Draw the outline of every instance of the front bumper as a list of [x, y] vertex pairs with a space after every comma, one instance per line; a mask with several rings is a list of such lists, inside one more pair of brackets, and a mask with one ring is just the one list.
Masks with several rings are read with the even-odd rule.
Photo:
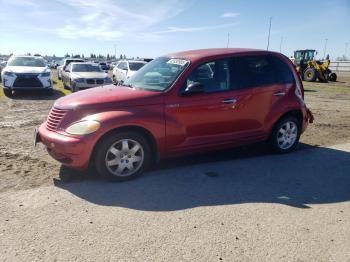
[[64, 165], [72, 167], [77, 169], [84, 170], [88, 169], [91, 153], [94, 147], [89, 143], [87, 143], [86, 137], [74, 137], [61, 134], [53, 131], [49, 131], [46, 127], [46, 123], [44, 123], [38, 128], [35, 139], [35, 143], [40, 142], [45, 145], [48, 152], [53, 158], [60, 162]]
[[103, 80], [103, 83], [102, 80], [98, 84], [96, 80], [93, 81], [95, 82], [90, 84], [86, 81], [80, 82], [74, 82], [75, 87], [80, 90], [85, 89], [87, 89], [101, 86], [108, 85], [112, 84], [112, 80], [108, 81]]
[[51, 77], [47, 77], [45, 76], [43, 77], [39, 75], [41, 74], [16, 74], [13, 76], [6, 76], [4, 75], [2, 79], [2, 83], [4, 88], [14, 90], [43, 90], [52, 89], [53, 87], [53, 83]]

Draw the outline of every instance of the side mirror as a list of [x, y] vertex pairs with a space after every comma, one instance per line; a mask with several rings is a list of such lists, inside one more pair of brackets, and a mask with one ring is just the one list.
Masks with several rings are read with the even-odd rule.
[[64, 70], [65, 72], [69, 72], [69, 69], [65, 68]]
[[204, 85], [199, 82], [194, 82], [187, 86], [187, 87], [182, 93], [182, 95], [188, 95], [204, 93], [205, 89], [204, 91]]

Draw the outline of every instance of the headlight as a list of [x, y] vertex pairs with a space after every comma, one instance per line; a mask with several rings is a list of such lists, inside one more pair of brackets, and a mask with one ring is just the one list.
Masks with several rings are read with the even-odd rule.
[[74, 135], [85, 135], [90, 134], [97, 131], [100, 127], [100, 123], [96, 121], [92, 120], [83, 120], [85, 121], [78, 122], [69, 126], [66, 130], [67, 133]]
[[13, 72], [5, 71], [4, 74], [6, 76], [15, 77], [16, 76]]
[[51, 73], [52, 72], [43, 72], [45, 73], [41, 73], [40, 76], [43, 77], [50, 77]]
[[85, 82], [85, 79], [81, 78], [76, 78], [72, 80], [75, 81], [73, 82], [80, 83]]

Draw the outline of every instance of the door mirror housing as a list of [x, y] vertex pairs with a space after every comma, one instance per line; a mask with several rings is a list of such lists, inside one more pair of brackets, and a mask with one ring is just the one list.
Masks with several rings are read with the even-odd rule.
[[182, 95], [188, 95], [204, 93], [205, 92], [203, 84], [202, 84], [199, 82], [194, 82], [190, 84], [189, 84], [186, 89], [182, 92]]

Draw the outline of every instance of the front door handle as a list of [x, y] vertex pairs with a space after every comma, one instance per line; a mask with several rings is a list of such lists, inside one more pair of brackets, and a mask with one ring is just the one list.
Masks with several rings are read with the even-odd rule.
[[286, 93], [282, 91], [280, 91], [273, 94], [275, 96], [281, 97], [279, 96], [284, 96]]
[[224, 99], [222, 102], [225, 104], [233, 104], [237, 102], [237, 99], [231, 98], [229, 99]]

